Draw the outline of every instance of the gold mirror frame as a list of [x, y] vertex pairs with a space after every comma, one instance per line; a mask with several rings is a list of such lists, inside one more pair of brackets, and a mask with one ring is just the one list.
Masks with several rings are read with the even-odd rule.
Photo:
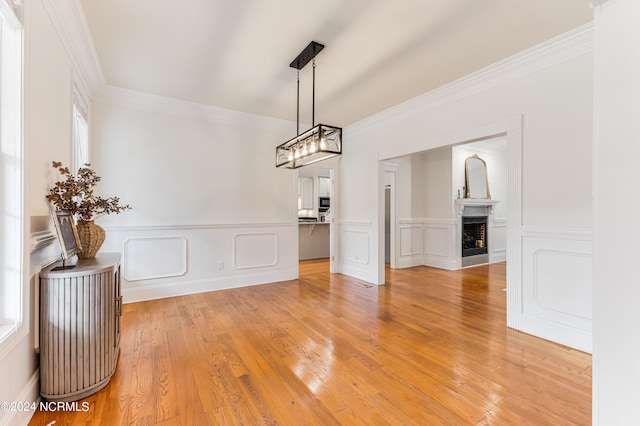
[[[466, 187], [465, 194], [465, 198], [474, 199], [491, 199], [491, 193], [490, 195], [486, 162], [475, 154], [465, 159], [465, 183]], [[474, 170], [470, 173], [469, 163], [471, 159], [474, 162], [478, 161], [479, 162], [477, 167], [472, 167]], [[477, 193], [481, 190], [478, 187], [484, 186], [486, 192], [479, 194]], [[483, 167], [481, 171], [477, 171], [479, 167]], [[479, 175], [483, 173], [483, 177]], [[484, 185], [481, 181], [484, 180]], [[478, 195], [485, 195], [483, 196], [476, 196]], [[472, 188], [473, 185], [475, 189]]]

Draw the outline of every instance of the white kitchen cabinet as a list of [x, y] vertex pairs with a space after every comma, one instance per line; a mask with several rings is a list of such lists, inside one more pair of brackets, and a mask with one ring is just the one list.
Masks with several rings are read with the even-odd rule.
[[314, 207], [313, 200], [314, 202], [314, 179], [311, 177], [300, 177], [298, 181], [298, 209], [313, 209]]
[[318, 177], [318, 182], [319, 192], [318, 196], [321, 197], [329, 197], [330, 195], [330, 190], [331, 182], [330, 178], [326, 177]]

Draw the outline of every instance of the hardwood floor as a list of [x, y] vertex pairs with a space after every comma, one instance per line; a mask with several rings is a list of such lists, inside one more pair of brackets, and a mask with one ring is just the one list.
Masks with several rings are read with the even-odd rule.
[[591, 355], [505, 328], [505, 264], [481, 266], [453, 272], [424, 267], [388, 271], [386, 286], [370, 286], [352, 278], [328, 273], [328, 261], [301, 261], [299, 280], [124, 305], [120, 355], [116, 372], [109, 386], [82, 401], [90, 403], [88, 412], [36, 412], [30, 424], [80, 425], [87, 424], [202, 425], [401, 424], [422, 425], [525, 424], [538, 425], [591, 424]]

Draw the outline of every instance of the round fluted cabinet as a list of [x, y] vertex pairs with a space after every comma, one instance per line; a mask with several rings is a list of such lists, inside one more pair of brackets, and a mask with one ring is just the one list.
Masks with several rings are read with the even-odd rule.
[[40, 368], [41, 396], [47, 400], [64, 401], [74, 401], [96, 392], [106, 386], [115, 370], [118, 354], [120, 331], [120, 320], [122, 299], [120, 293], [120, 255], [116, 253], [104, 253], [90, 259], [79, 259], [75, 268], [55, 271], [52, 265], [40, 272]]

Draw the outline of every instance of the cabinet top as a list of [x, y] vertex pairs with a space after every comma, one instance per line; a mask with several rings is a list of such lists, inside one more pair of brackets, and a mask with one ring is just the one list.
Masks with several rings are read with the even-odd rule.
[[41, 278], [54, 278], [81, 276], [99, 273], [115, 269], [120, 263], [120, 253], [100, 253], [95, 258], [87, 259], [77, 259], [77, 262], [70, 258], [66, 262], [67, 265], [76, 265], [74, 268], [54, 271], [52, 269], [62, 264], [61, 260], [43, 269], [39, 274]]

